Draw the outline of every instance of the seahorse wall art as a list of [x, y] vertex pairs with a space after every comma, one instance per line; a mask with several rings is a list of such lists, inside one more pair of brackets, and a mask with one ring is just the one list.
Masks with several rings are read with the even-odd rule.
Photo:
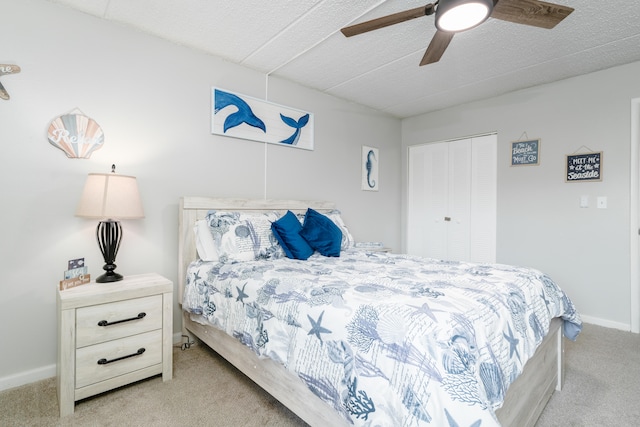
[[298, 110], [214, 87], [212, 91], [212, 133], [227, 136], [312, 150], [314, 146], [313, 131], [313, 114]]
[[379, 153], [377, 148], [362, 146], [362, 190], [371, 191], [378, 191], [378, 181], [379, 159]]

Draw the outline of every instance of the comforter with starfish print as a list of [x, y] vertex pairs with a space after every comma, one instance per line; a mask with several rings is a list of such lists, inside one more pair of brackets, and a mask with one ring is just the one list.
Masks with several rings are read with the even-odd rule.
[[326, 257], [316, 254], [304, 262], [287, 258], [233, 263], [193, 262], [188, 271], [182, 307], [197, 320], [222, 329], [262, 356], [276, 360], [298, 375], [315, 394], [327, 402], [352, 425], [436, 426], [449, 425], [499, 425], [494, 411], [501, 406], [508, 386], [515, 380], [548, 331], [551, 317], [563, 317], [565, 336], [575, 340], [581, 328], [581, 320], [571, 300], [549, 277], [537, 270], [504, 265], [452, 262], [402, 255], [346, 250], [338, 257]]

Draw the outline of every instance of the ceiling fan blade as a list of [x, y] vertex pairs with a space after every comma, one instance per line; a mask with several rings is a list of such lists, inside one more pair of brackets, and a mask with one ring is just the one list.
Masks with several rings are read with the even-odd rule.
[[385, 16], [350, 26], [341, 29], [341, 32], [347, 37], [353, 36], [385, 27], [423, 16], [432, 14], [434, 11], [434, 4], [428, 4], [428, 5]]
[[575, 10], [570, 7], [537, 0], [499, 0], [494, 6], [491, 17], [515, 23], [549, 29], [553, 28]]
[[419, 65], [421, 66], [433, 63], [438, 62], [447, 48], [453, 37], [455, 33], [451, 32], [446, 32], [438, 30], [431, 41]]

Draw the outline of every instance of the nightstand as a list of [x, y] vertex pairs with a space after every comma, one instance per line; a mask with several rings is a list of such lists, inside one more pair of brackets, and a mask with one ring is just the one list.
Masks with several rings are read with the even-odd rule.
[[388, 247], [383, 247], [382, 243], [376, 242], [356, 242], [354, 246], [355, 249], [364, 251], [369, 252], [380, 252], [389, 253], [393, 250]]
[[144, 274], [125, 277], [122, 281], [110, 283], [92, 283], [57, 292], [58, 322], [57, 383], [60, 416], [73, 414], [76, 401], [161, 373], [164, 382], [172, 379], [172, 328], [173, 282], [157, 274]]

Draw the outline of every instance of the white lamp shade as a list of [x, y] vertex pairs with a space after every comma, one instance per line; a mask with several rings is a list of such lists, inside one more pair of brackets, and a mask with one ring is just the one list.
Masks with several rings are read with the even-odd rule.
[[132, 176], [120, 175], [114, 173], [104, 174], [93, 173], [88, 175], [75, 215], [79, 217], [89, 218], [110, 219], [133, 219], [144, 218], [144, 213], [138, 189], [136, 178]]

